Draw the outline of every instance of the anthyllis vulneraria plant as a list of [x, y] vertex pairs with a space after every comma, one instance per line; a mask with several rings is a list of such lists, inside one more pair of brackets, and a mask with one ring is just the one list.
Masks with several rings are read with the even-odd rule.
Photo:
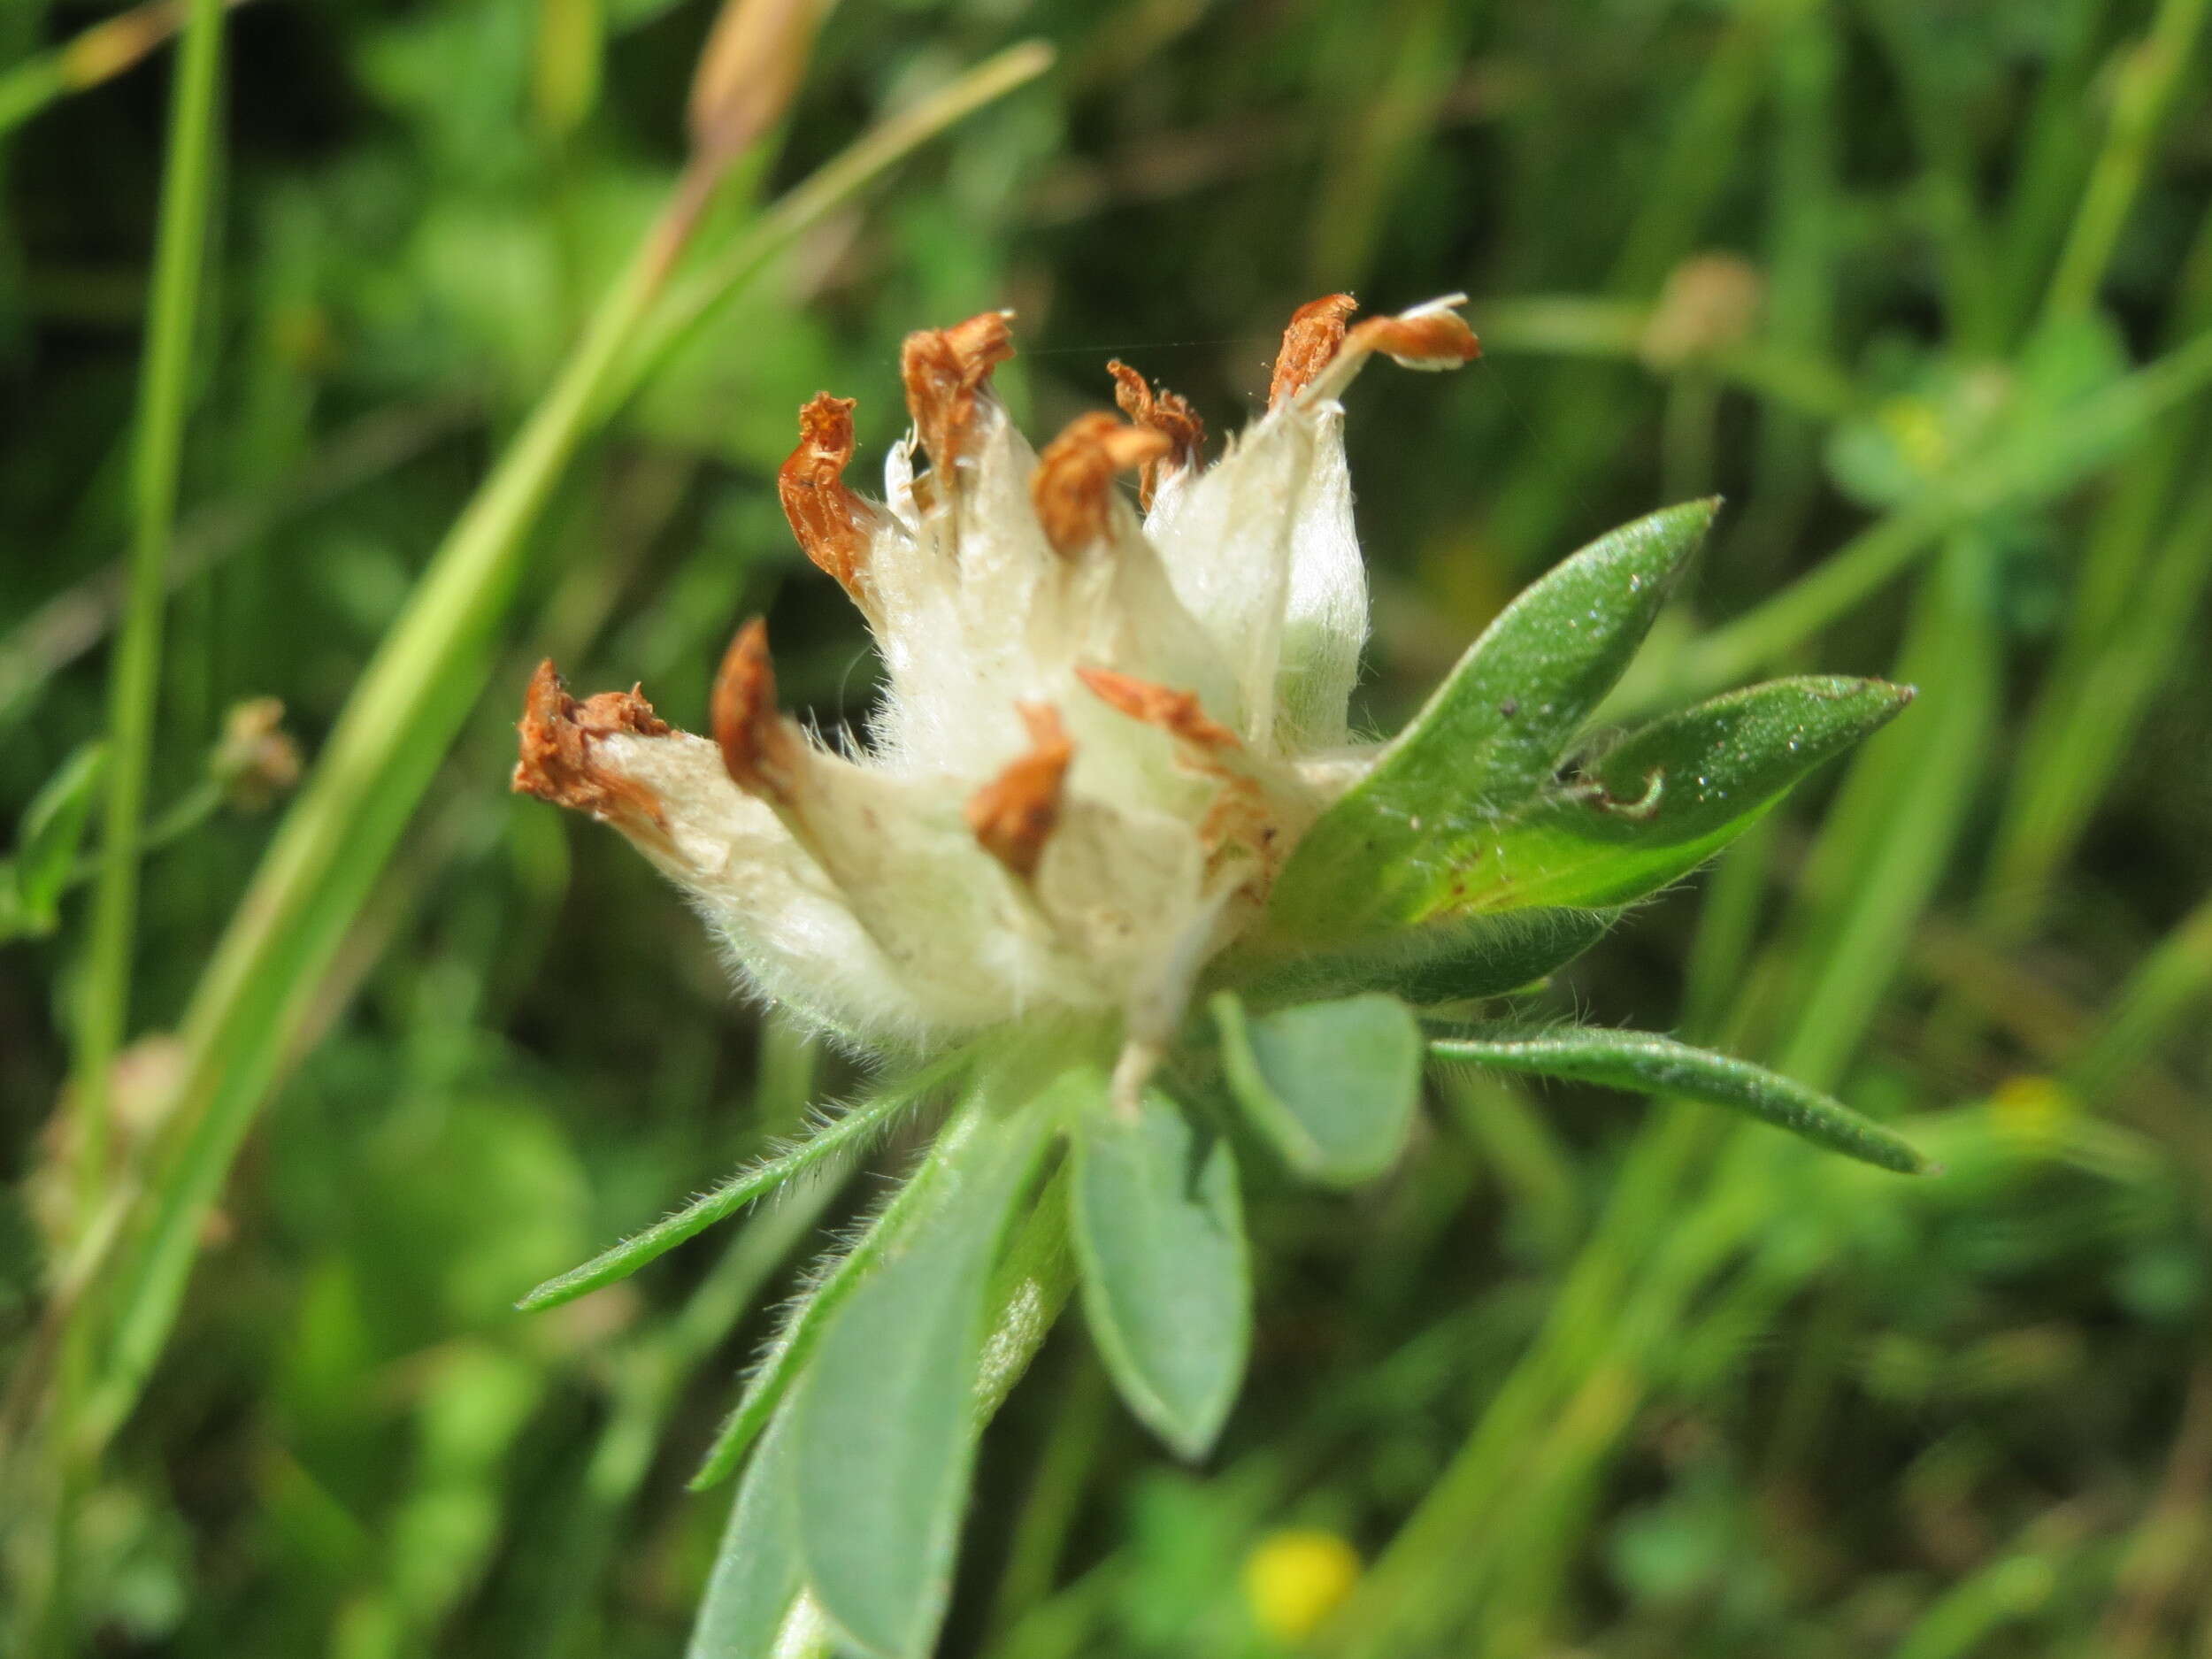
[[572, 699], [549, 663], [530, 685], [516, 787], [611, 822], [687, 893], [759, 995], [853, 1044], [910, 1060], [900, 1080], [820, 1125], [818, 1133], [526, 1299], [544, 1307], [614, 1279], [786, 1180], [848, 1157], [895, 1114], [935, 1097], [955, 1102], [920, 1165], [789, 1311], [702, 1471], [703, 1484], [752, 1456], [694, 1644], [695, 1654], [926, 1653], [941, 1623], [977, 1433], [1079, 1281], [1092, 1337], [1131, 1409], [1187, 1458], [1208, 1451], [1241, 1380], [1250, 1319], [1238, 1160], [1271, 1156], [1300, 1178], [1345, 1186], [1383, 1174], [1407, 1141], [1427, 1058], [1724, 1103], [1893, 1171], [1921, 1167], [1910, 1147], [1832, 1101], [1776, 1075], [1649, 1033], [1475, 1023], [1479, 1003], [1531, 984], [1593, 944], [1630, 903], [1683, 877], [1768, 810], [1799, 777], [1891, 718], [1910, 693], [1881, 681], [1812, 677], [1741, 690], [1595, 746], [1582, 730], [1639, 644], [1716, 511], [1710, 501], [1662, 510], [1585, 548], [1525, 592], [1485, 633], [1407, 729], [1385, 743], [1356, 741], [1347, 720], [1369, 611], [1341, 437], [1342, 396], [1371, 357], [1444, 370], [1478, 354], [1454, 299], [1353, 324], [1348, 296], [1304, 306], [1286, 330], [1264, 415], [1210, 467], [1191, 406], [1115, 362], [1117, 417], [1086, 413], [1035, 454], [991, 391], [991, 370], [1013, 350], [1003, 312], [908, 338], [902, 365], [913, 430], [890, 454], [882, 503], [849, 487], [853, 403], [823, 394], [806, 405], [779, 491], [799, 542], [862, 609], [889, 681], [864, 751], [840, 753], [779, 711], [763, 623], [740, 631], [714, 687], [710, 740], [671, 729], [635, 691]]

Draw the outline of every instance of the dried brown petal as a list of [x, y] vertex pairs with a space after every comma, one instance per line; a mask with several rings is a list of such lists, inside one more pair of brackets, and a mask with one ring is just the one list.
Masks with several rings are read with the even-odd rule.
[[729, 647], [718, 672], [710, 700], [711, 728], [730, 779], [744, 791], [774, 803], [788, 803], [794, 796], [803, 758], [801, 741], [777, 710], [775, 680], [764, 618], [756, 618], [741, 628]]
[[1138, 426], [1162, 434], [1171, 445], [1165, 456], [1144, 463], [1140, 469], [1140, 502], [1148, 510], [1162, 476], [1196, 466], [1206, 438], [1202, 423], [1189, 402], [1178, 394], [1153, 389], [1140, 373], [1117, 359], [1106, 365], [1116, 381], [1116, 403], [1126, 417]]
[[1102, 668], [1081, 667], [1075, 672], [1085, 685], [1110, 706], [1134, 719], [1160, 727], [1179, 740], [1203, 750], [1231, 751], [1242, 747], [1237, 734], [1206, 715], [1195, 693], [1175, 689], [1131, 675]]
[[984, 312], [949, 328], [909, 334], [902, 348], [902, 374], [912, 421], [933, 467], [949, 478], [973, 419], [976, 402], [995, 365], [1014, 356], [1007, 311]]
[[1031, 480], [1032, 503], [1048, 541], [1057, 552], [1071, 556], [1104, 538], [1108, 531], [1114, 478], [1120, 472], [1156, 462], [1169, 453], [1172, 444], [1165, 433], [1129, 426], [1102, 411], [1079, 416], [1043, 449]]
[[1315, 379], [1336, 355], [1346, 337], [1347, 320], [1358, 305], [1350, 294], [1337, 293], [1309, 302], [1295, 311], [1286, 328], [1273, 367], [1268, 398], [1270, 410], [1279, 408]]
[[854, 451], [853, 399], [840, 399], [823, 391], [800, 411], [800, 440], [778, 474], [778, 492], [782, 510], [803, 550], [817, 566], [832, 575], [856, 603], [864, 603], [865, 567], [873, 508], [841, 480]]
[[1352, 349], [1387, 355], [1402, 365], [1419, 368], [1450, 368], [1479, 357], [1479, 342], [1464, 319], [1453, 311], [1439, 309], [1410, 316], [1373, 317], [1352, 328], [1348, 341]]
[[631, 835], [659, 831], [664, 826], [659, 801], [642, 785], [599, 767], [591, 752], [595, 741], [620, 732], [654, 738], [667, 735], [671, 730], [638, 691], [601, 693], [580, 702], [570, 695], [550, 658], [541, 664], [529, 684], [520, 730], [520, 757], [512, 776], [512, 788], [611, 821]]
[[1050, 704], [1018, 704], [1029, 734], [1032, 747], [970, 798], [965, 810], [966, 820], [981, 848], [1024, 881], [1033, 877], [1047, 842], [1060, 820], [1066, 773], [1074, 751], [1056, 711]]

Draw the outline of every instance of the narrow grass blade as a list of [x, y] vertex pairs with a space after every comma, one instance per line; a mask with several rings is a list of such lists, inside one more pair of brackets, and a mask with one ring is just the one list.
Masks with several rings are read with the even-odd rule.
[[2074, 419], [2055, 431], [2038, 430], [2028, 442], [2008, 444], [1968, 469], [1938, 496], [1921, 500], [1872, 525], [1792, 584], [1736, 618], [1701, 637], [1672, 670], [1622, 694], [1629, 706], [1720, 690], [1783, 658], [1871, 596], [1941, 544], [1948, 532], [1985, 514], [2053, 499], [2078, 486], [2176, 406], [2212, 384], [2212, 333], [2207, 331], [2085, 401]]
[[1847, 1156], [1902, 1173], [1927, 1173], [1931, 1166], [1908, 1141], [1818, 1091], [1744, 1061], [1694, 1048], [1655, 1033], [1570, 1027], [1531, 1035], [1448, 1037], [1432, 1041], [1430, 1052], [1440, 1060], [1468, 1062], [1499, 1070], [1589, 1083], [1638, 1093], [1697, 1100], [1737, 1110]]
[[75, 1035], [73, 1065], [78, 1124], [78, 1187], [84, 1214], [94, 1208], [108, 1154], [109, 1072], [127, 1029], [138, 897], [140, 847], [159, 687], [166, 572], [174, 525], [191, 389], [191, 358], [202, 305], [204, 269], [218, 158], [218, 103], [223, 40], [220, 0], [192, 0], [175, 69], [156, 252], [133, 442], [131, 487], [132, 532], [126, 603], [109, 678], [108, 737], [101, 853]]
[[21, 817], [12, 869], [17, 922], [22, 931], [35, 934], [49, 933], [57, 924], [58, 903], [70, 881], [105, 765], [105, 747], [96, 741], [81, 746], [43, 786]]
[[526, 1313], [557, 1306], [623, 1279], [743, 1207], [832, 1159], [859, 1149], [899, 1112], [947, 1077], [952, 1068], [941, 1064], [848, 1110], [800, 1144], [741, 1171], [709, 1193], [574, 1269], [539, 1285], [515, 1304]]

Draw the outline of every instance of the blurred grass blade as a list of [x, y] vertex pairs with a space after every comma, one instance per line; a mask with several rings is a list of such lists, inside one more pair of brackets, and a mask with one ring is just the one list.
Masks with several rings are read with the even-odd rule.
[[621, 403], [703, 327], [778, 253], [810, 225], [818, 222], [894, 163], [941, 131], [1044, 73], [1054, 64], [1053, 50], [1042, 42], [1031, 41], [1006, 49], [909, 108], [893, 114], [774, 204], [731, 249], [674, 283], [643, 328], [621, 372], [611, 380], [603, 396], [610, 404]]
[[2162, 0], [2148, 35], [2123, 58], [2105, 142], [2092, 172], [2047, 296], [2047, 317], [2085, 310], [2093, 305], [2156, 149], [2156, 140], [2194, 57], [2208, 10], [2208, 0]]
[[[664, 252], [649, 235], [595, 314], [574, 353], [441, 547], [353, 693], [311, 777], [278, 831], [230, 928], [218, 946], [187, 1014], [177, 1116], [180, 1134], [150, 1220], [122, 1266], [114, 1329], [90, 1432], [104, 1437], [127, 1416], [166, 1338], [207, 1211], [330, 960], [484, 682], [495, 632], [515, 592], [526, 538], [571, 456], [637, 379], [622, 372], [664, 273]], [[753, 224], [687, 301], [701, 317], [804, 231], [922, 142], [979, 105], [978, 86], [1002, 93], [1039, 72], [1048, 58], [1032, 50], [1010, 76], [1007, 53], [863, 139]]]
[[892, 1659], [920, 1659], [930, 1648], [949, 1598], [952, 1562], [979, 1430], [975, 1412], [994, 1263], [1059, 1115], [1039, 1100], [1007, 1118], [984, 1124], [941, 1164], [925, 1214], [899, 1253], [879, 1263], [830, 1322], [791, 1405], [791, 1482], [799, 1548], [810, 1588], [829, 1619], [866, 1652]]
[[828, 1159], [841, 1159], [860, 1150], [899, 1113], [947, 1078], [966, 1056], [956, 1055], [849, 1108], [799, 1143], [740, 1172], [709, 1193], [574, 1269], [537, 1286], [517, 1303], [518, 1310], [530, 1312], [557, 1306], [623, 1279], [754, 1201], [810, 1172]]
[[565, 140], [576, 133], [600, 99], [607, 22], [601, 0], [538, 0], [531, 84], [533, 111], [541, 129], [553, 138]]
[[2212, 999], [2212, 898], [2200, 902], [2137, 964], [2101, 1014], [2093, 1032], [2062, 1072], [2062, 1082], [2075, 1094], [2093, 1105], [2124, 1080], [2130, 1069], [2151, 1058], [2183, 1020]]
[[1803, 645], [1914, 565], [1962, 523], [2009, 508], [2052, 500], [2078, 486], [2175, 407], [2212, 384], [2212, 333], [2208, 331], [2092, 397], [2066, 422], [2007, 446], [1965, 469], [1949, 485], [1870, 526], [1793, 584], [1698, 641], [1678, 663], [1624, 688], [1621, 701], [1631, 706], [1717, 691], [1752, 675]]
[[2014, 937], [2035, 920], [2129, 755], [2146, 713], [2201, 634], [2201, 600], [2212, 580], [2212, 480], [2206, 480], [2185, 503], [2131, 597], [2103, 637], [2046, 679], [2009, 777], [2006, 806], [1983, 880], [1983, 914]]
[[9, 862], [15, 909], [12, 921], [23, 932], [40, 936], [56, 926], [58, 902], [69, 885], [104, 770], [106, 749], [97, 741], [81, 745], [35, 795], [21, 817], [13, 857]]
[[1744, 1061], [1701, 1049], [1652, 1033], [1569, 1027], [1527, 1035], [1453, 1036], [1432, 1041], [1430, 1052], [1439, 1060], [1464, 1061], [1499, 1070], [1594, 1084], [1636, 1093], [1697, 1100], [1741, 1111], [1847, 1156], [1902, 1173], [1925, 1173], [1928, 1164], [1908, 1141], [1818, 1091]]
[[1270, 921], [1291, 935], [1340, 933], [1415, 922], [1445, 905], [1455, 854], [1541, 788], [1580, 726], [1623, 673], [1683, 566], [1703, 539], [1719, 503], [1708, 500], [1663, 510], [1616, 530], [1566, 559], [1519, 595], [1484, 634], [1368, 775], [1325, 812], [1299, 842], [1273, 891]]
[[[125, 73], [175, 35], [187, 12], [187, 0], [148, 0], [143, 4], [90, 26], [66, 43], [0, 71], [0, 139], [64, 97], [97, 87]], [[247, 0], [219, 0], [221, 4], [234, 8]]]
[[1982, 536], [1955, 536], [1932, 579], [1916, 596], [1899, 668], [1924, 688], [1917, 714], [1877, 734], [1862, 749], [1847, 773], [1801, 879], [1787, 955], [1794, 960], [1779, 991], [1786, 1032], [1771, 1051], [1785, 1071], [1825, 1087], [1843, 1078], [1909, 951], [1914, 931], [1936, 895], [1985, 786], [2001, 712], [2004, 641], [1989, 596], [1995, 591], [1994, 548]]
[[1146, 1093], [1133, 1118], [1109, 1106], [1105, 1078], [1094, 1079], [1074, 1135], [1071, 1225], [1087, 1324], [1110, 1375], [1130, 1410], [1186, 1461], [1198, 1461], [1210, 1452], [1241, 1385], [1250, 1348], [1252, 1323], [1250, 1271], [1234, 1156], [1227, 1141], [1156, 1090]]
[[166, 157], [132, 450], [131, 541], [122, 622], [109, 676], [108, 739], [101, 852], [76, 1027], [74, 1072], [79, 1133], [78, 1189], [82, 1214], [90, 1215], [107, 1170], [110, 1072], [127, 1028], [138, 896], [140, 847], [158, 699], [166, 572], [178, 498], [216, 165], [223, 19], [220, 0], [192, 0], [174, 76]]

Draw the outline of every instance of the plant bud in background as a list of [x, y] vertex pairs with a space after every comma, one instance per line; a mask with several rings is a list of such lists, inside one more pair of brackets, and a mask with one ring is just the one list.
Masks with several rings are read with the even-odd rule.
[[815, 36], [826, 9], [826, 0], [726, 0], [703, 49], [691, 89], [687, 124], [695, 164], [715, 169], [725, 165], [785, 114], [803, 80]]

